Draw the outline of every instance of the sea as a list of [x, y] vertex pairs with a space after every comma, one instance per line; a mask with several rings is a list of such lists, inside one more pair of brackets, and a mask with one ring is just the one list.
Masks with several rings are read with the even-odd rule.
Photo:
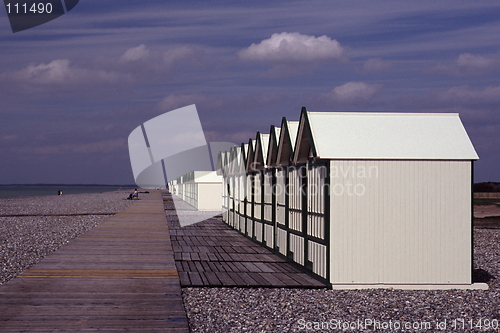
[[47, 185], [0, 185], [0, 199], [21, 197], [42, 196], [47, 196], [58, 195], [59, 191], [62, 191], [62, 194], [99, 193], [120, 190], [128, 190], [133, 191], [136, 185]]

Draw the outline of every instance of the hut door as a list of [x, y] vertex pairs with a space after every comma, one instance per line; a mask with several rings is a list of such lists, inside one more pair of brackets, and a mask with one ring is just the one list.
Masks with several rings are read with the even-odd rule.
[[307, 203], [306, 204], [304, 226], [306, 230], [305, 257], [307, 258], [305, 267], [314, 273], [326, 279], [328, 270], [328, 262], [327, 229], [328, 217], [327, 202], [329, 196], [327, 192], [328, 188], [327, 184], [328, 178], [327, 166], [323, 164], [313, 164], [307, 166], [307, 178], [304, 182]]
[[270, 249], [274, 249], [274, 220], [275, 222], [274, 211], [275, 203], [273, 199], [274, 175], [274, 169], [266, 169], [263, 174], [263, 213], [262, 217], [263, 227], [263, 244]]
[[276, 205], [276, 226], [275, 230], [276, 234], [276, 244], [275, 248], [277, 252], [286, 257], [288, 253], [288, 223], [286, 201], [288, 188], [287, 187], [287, 177], [285, 168], [278, 168], [276, 171], [276, 183], [273, 190], [273, 193], [275, 197]]
[[303, 177], [304, 173], [304, 166], [293, 166], [288, 168], [288, 188], [287, 186], [289, 209], [288, 208], [289, 227], [288, 258], [293, 261], [305, 267], [304, 255], [305, 253], [305, 232], [303, 220], [303, 201], [304, 197], [303, 192], [304, 186], [303, 182], [305, 178]]

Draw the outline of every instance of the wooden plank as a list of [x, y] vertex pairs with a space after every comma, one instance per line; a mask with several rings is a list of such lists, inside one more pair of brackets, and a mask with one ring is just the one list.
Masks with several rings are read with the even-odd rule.
[[243, 273], [238, 273], [239, 278], [243, 280], [245, 282], [246, 286], [253, 286], [255, 287], [260, 286], [259, 283], [250, 276], [249, 273], [247, 273], [241, 272]]
[[188, 272], [178, 272], [181, 286], [190, 286], [191, 284], [189, 277], [187, 273]]
[[217, 277], [221, 282], [223, 286], [237, 286], [237, 284], [231, 277], [228, 273], [224, 272], [217, 272], [215, 273]]
[[267, 287], [271, 286], [271, 282], [270, 282], [263, 277], [263, 276], [258, 273], [251, 272], [250, 271], [249, 276], [257, 282], [259, 286], [265, 286]]
[[206, 270], [204, 268], [200, 261], [195, 261], [194, 263], [195, 265], [197, 273], [198, 272], [202, 272]]
[[199, 273], [197, 272], [189, 272], [188, 274], [191, 282], [191, 286], [197, 286], [195, 287], [205, 286], [205, 284], [202, 279]]
[[274, 269], [270, 267], [270, 266], [263, 262], [254, 262], [253, 264], [257, 267], [263, 272], [270, 273], [270, 272], [274, 272]]
[[259, 273], [262, 277], [270, 283], [272, 288], [278, 288], [287, 287], [287, 284], [276, 276], [275, 277], [275, 273]]
[[242, 265], [250, 272], [261, 272], [261, 270], [252, 262], [243, 262]]
[[240, 277], [239, 273], [233, 272], [229, 272], [227, 273], [235, 283], [237, 287], [246, 287], [247, 285], [247, 283]]
[[208, 272], [201, 273], [199, 274], [203, 274], [207, 279], [210, 287], [211, 286], [221, 286], [222, 284], [215, 273], [216, 272], [206, 271]]

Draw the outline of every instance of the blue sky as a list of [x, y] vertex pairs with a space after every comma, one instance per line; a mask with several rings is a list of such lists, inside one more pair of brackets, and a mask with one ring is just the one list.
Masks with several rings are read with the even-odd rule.
[[282, 117], [297, 121], [302, 106], [314, 111], [458, 112], [480, 157], [475, 166], [475, 181], [500, 181], [500, 12], [500, 1], [344, 1], [317, 0], [303, 1], [167, 1], [83, 0], [71, 11], [52, 22], [13, 35], [5, 10], [0, 8], [0, 113], [2, 128], [0, 135], [1, 169], [0, 184], [19, 183], [98, 183], [121, 184], [134, 182], [128, 154], [127, 137], [134, 128], [153, 117], [182, 106], [196, 104], [208, 141], [245, 142], [258, 131], [267, 132], [271, 124], [279, 125]]

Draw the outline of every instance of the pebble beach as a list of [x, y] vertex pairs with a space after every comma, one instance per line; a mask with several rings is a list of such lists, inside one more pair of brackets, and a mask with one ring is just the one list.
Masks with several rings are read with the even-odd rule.
[[500, 229], [475, 229], [475, 265], [478, 278], [483, 281], [488, 280], [489, 290], [478, 290], [418, 291], [379, 289], [357, 290], [336, 290], [221, 288], [183, 288], [184, 303], [192, 332], [360, 332], [500, 332]]
[[[240, 288], [183, 288], [184, 304], [192, 332], [384, 332], [500, 332], [500, 229], [475, 229], [474, 255], [477, 278], [489, 284], [489, 290], [410, 291], [381, 289], [355, 290]], [[132, 203], [127, 197], [128, 191], [117, 191], [104, 193], [6, 199], [0, 200], [0, 284], [5, 283], [67, 242], [107, 219], [109, 215], [124, 210]]]

